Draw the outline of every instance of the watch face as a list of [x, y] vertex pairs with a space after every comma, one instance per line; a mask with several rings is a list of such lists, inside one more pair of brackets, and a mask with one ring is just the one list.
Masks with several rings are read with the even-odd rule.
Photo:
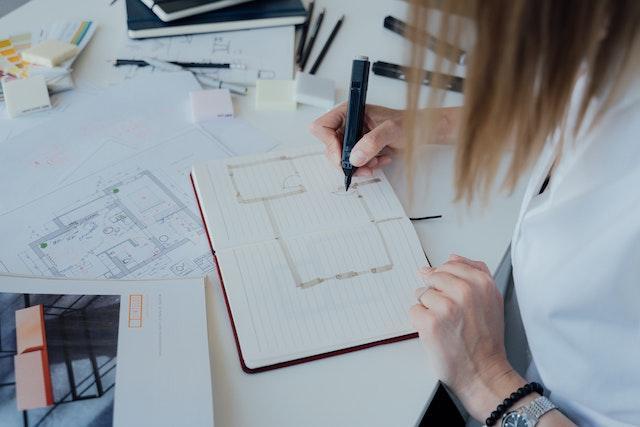
[[530, 427], [527, 418], [523, 415], [519, 413], [515, 412], [509, 412], [506, 416], [502, 425], [505, 427]]

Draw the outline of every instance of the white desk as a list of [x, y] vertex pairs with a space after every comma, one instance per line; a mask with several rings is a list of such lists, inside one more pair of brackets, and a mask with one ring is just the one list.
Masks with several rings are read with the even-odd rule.
[[[293, 367], [252, 375], [241, 372], [228, 320], [219, 289], [214, 288], [211, 296], [212, 308], [210, 319], [214, 376], [215, 417], [217, 426], [411, 426], [433, 390], [437, 380], [426, 369], [424, 351], [417, 340], [405, 341]], [[451, 148], [435, 147], [431, 152], [431, 175], [424, 191], [425, 214], [444, 213], [445, 219], [415, 224], [430, 260], [435, 264], [442, 263], [452, 251], [484, 261], [494, 270], [509, 242], [522, 192], [521, 186], [511, 198], [497, 195], [485, 210], [450, 204], [452, 160]], [[382, 28], [383, 18], [389, 14], [403, 17], [406, 4], [399, 1], [358, 1], [316, 0], [316, 11], [326, 6], [327, 14], [312, 57], [314, 59], [337, 18], [344, 13], [346, 17], [343, 27], [319, 71], [319, 75], [335, 79], [343, 99], [352, 57], [361, 53], [371, 58], [401, 63], [406, 57], [402, 38]], [[90, 19], [99, 23], [98, 32], [75, 66], [75, 80], [102, 85], [119, 82], [120, 76], [106, 61], [115, 58], [118, 47], [126, 36], [124, 0], [120, 0], [111, 8], [108, 0], [35, 0], [0, 19], [0, 28], [3, 34], [43, 25], [53, 20]], [[284, 144], [309, 143], [308, 125], [322, 111], [301, 106], [296, 113], [254, 112], [252, 91], [248, 96], [234, 98], [238, 115]], [[371, 75], [368, 102], [399, 108], [404, 107], [405, 83]], [[453, 96], [447, 102], [452, 105], [460, 104], [462, 98]]]

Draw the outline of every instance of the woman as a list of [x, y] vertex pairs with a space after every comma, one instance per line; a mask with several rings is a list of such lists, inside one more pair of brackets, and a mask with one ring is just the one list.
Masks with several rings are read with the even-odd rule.
[[[627, 426], [640, 424], [640, 66], [640, 1], [602, 0], [598, 1], [524, 0], [504, 2], [485, 0], [473, 3], [439, 1], [441, 38], [460, 39], [461, 30], [447, 17], [451, 11], [473, 19], [474, 40], [466, 70], [464, 108], [417, 110], [419, 83], [410, 83], [408, 113], [368, 105], [367, 131], [350, 156], [362, 176], [392, 161], [391, 152], [402, 149], [409, 158], [421, 135], [429, 134], [428, 142], [454, 141], [457, 150], [456, 183], [459, 200], [487, 194], [506, 152], [512, 165], [504, 184], [511, 189], [525, 172], [532, 171], [512, 241], [513, 278], [532, 358], [526, 377], [542, 382], [549, 400], [543, 401], [534, 386], [511, 395], [528, 382], [509, 365], [504, 346], [503, 301], [485, 264], [454, 255], [445, 264], [419, 271], [426, 286], [415, 291], [419, 303], [410, 308], [410, 317], [424, 344], [431, 367], [452, 390], [475, 419], [510, 426]], [[328, 157], [338, 165], [346, 107], [342, 105], [314, 121], [311, 131], [325, 144]], [[411, 15], [415, 28], [425, 28], [430, 13], [421, 2], [414, 2]], [[413, 43], [413, 66], [424, 64], [424, 45]], [[529, 420], [523, 415], [503, 414], [526, 407]], [[543, 410], [534, 407], [533, 401], [546, 405]]]

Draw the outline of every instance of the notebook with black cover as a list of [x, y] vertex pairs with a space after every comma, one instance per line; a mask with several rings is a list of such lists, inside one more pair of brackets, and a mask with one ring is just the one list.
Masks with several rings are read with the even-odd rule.
[[168, 22], [208, 12], [221, 9], [232, 6], [251, 1], [252, 0], [140, 0], [148, 7], [164, 22]]
[[126, 0], [128, 33], [130, 38], [141, 38], [171, 36], [212, 32], [218, 32], [280, 26], [297, 25], [304, 22], [306, 15], [305, 8], [300, 0], [256, 0], [224, 8], [169, 22], [164, 22], [140, 0]]

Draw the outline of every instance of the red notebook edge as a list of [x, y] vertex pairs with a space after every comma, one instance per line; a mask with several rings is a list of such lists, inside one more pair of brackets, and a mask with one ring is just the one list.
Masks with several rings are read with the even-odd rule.
[[245, 363], [238, 335], [224, 283], [217, 256], [215, 252], [206, 222], [192, 173], [189, 175], [196, 201], [203, 225], [215, 263], [217, 274], [220, 280], [221, 287], [235, 342], [240, 364], [243, 371], [249, 374], [253, 374], [296, 365], [353, 352], [377, 346], [394, 343], [406, 340], [417, 338], [419, 334], [415, 333], [407, 334], [363, 344], [332, 351], [273, 364], [256, 368], [250, 368]]

